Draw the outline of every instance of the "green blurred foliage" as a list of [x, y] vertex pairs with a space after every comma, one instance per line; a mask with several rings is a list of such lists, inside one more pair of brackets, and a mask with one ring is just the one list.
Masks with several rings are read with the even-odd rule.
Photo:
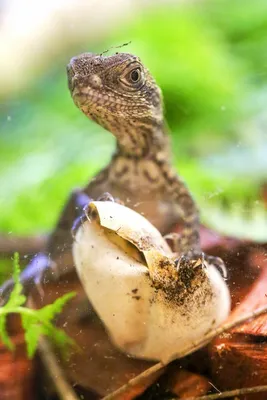
[[246, 79], [247, 81], [251, 80], [254, 84], [266, 83], [267, 77], [267, 54], [266, 50], [267, 42], [267, 2], [264, 0], [258, 0], [254, 2], [246, 0], [237, 0], [233, 1], [217, 0], [213, 2], [210, 1], [204, 11], [208, 20], [212, 20], [215, 26], [222, 31], [227, 42], [230, 50], [235, 56], [247, 64], [248, 67]]
[[2, 231], [10, 231], [22, 234], [26, 234], [35, 231], [46, 231], [51, 228], [69, 192], [74, 188], [85, 183], [88, 179], [108, 162], [112, 138], [85, 117], [74, 105], [67, 89], [66, 76], [56, 70], [37, 85], [33, 85], [26, 98], [22, 98], [10, 105], [3, 116], [3, 130], [0, 140], [1, 155], [0, 160], [0, 168], [3, 172], [0, 176], [0, 208], [5, 211], [0, 215], [0, 226]]
[[[229, 132], [232, 123], [242, 111], [242, 99], [244, 95], [244, 77], [246, 73], [246, 67], [239, 59], [234, 57], [229, 53], [223, 32], [217, 29], [194, 7], [177, 8], [173, 13], [168, 9], [157, 10], [149, 15], [144, 14], [125, 30], [122, 26], [121, 38], [125, 37], [133, 38], [130, 50], [139, 55], [155, 76], [164, 93], [166, 116], [179, 147], [186, 150], [190, 149], [200, 153], [208, 153], [214, 139], [216, 148], [225, 136], [225, 130]], [[207, 139], [209, 139], [209, 149], [207, 149]], [[213, 130], [218, 134], [212, 135]], [[196, 140], [198, 136], [203, 140]]]
[[[247, 152], [243, 152], [238, 143], [252, 147], [259, 142], [257, 133], [253, 131], [248, 139], [240, 126], [248, 121], [254, 121], [263, 108], [262, 92], [266, 86], [267, 49], [267, 2], [262, 0], [250, 1], [211, 0], [188, 5], [170, 6], [145, 12], [126, 24], [120, 25], [113, 35], [101, 44], [101, 49], [131, 40], [131, 44], [119, 50], [136, 53], [150, 69], [163, 90], [167, 119], [172, 133], [175, 158], [179, 171], [186, 181], [199, 203], [207, 222], [212, 224], [212, 218], [204, 211], [215, 207], [248, 204], [253, 204], [259, 197], [259, 186], [267, 175], [247, 174], [249, 161]], [[52, 67], [41, 80], [32, 84], [27, 91], [3, 105], [0, 112], [1, 124], [0, 151], [0, 205], [2, 212], [0, 216], [0, 230], [21, 233], [49, 230], [53, 225], [70, 189], [85, 183], [94, 173], [108, 162], [114, 143], [114, 138], [90, 121], [74, 106], [67, 89], [65, 67], [54, 62]], [[228, 150], [235, 150], [237, 155], [244, 154], [241, 164], [245, 169], [238, 172], [232, 156], [230, 164]], [[217, 168], [207, 157], [213, 154], [222, 157], [221, 168]], [[86, 46], [86, 37], [83, 50], [91, 51]]]

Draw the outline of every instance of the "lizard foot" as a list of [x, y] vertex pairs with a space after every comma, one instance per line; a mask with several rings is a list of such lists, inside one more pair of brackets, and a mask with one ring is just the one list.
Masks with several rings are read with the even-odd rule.
[[114, 202], [119, 204], [124, 205], [124, 202], [118, 198], [114, 198], [110, 193], [106, 192], [104, 193], [96, 199], [98, 200], [96, 201], [109, 201]]
[[115, 202], [115, 201], [114, 197], [110, 194], [111, 193], [105, 192], [96, 199], [98, 201], [108, 201]]
[[[94, 217], [93, 213], [91, 211], [90, 214], [88, 211], [90, 207], [90, 203], [95, 201], [87, 196], [83, 199], [86, 200], [87, 198], [87, 202], [83, 204], [83, 214], [74, 220], [74, 222], [72, 226], [71, 232], [73, 240], [75, 240], [76, 234], [78, 230], [89, 217], [89, 213], [92, 218], [93, 217]], [[106, 192], [105, 192], [96, 199], [96, 201], [107, 201], [114, 202], [123, 205], [125, 204], [118, 198], [114, 198], [110, 193]]]
[[[46, 279], [56, 279], [57, 275], [58, 275], [56, 263], [52, 261], [48, 256], [42, 253], [38, 253], [36, 257], [34, 257], [28, 266], [22, 272], [20, 276], [20, 280], [23, 286], [23, 291], [25, 295], [29, 294], [33, 286], [37, 286], [36, 287], [40, 295], [43, 296], [43, 288], [42, 286]], [[0, 306], [6, 304], [12, 291], [14, 287], [14, 280], [9, 278], [0, 288]]]
[[191, 268], [205, 267], [205, 263], [213, 265], [218, 269], [224, 279], [226, 280], [228, 276], [226, 267], [222, 259], [218, 257], [208, 255], [203, 252], [199, 251], [189, 251], [188, 253], [184, 254], [183, 253], [180, 257], [175, 260], [176, 267], [178, 270], [182, 267], [180, 266], [190, 265], [193, 267]]

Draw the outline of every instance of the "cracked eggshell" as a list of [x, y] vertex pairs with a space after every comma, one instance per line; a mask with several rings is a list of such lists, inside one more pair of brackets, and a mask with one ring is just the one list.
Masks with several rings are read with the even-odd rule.
[[[114, 344], [123, 351], [135, 357], [154, 360], [169, 361], [178, 354], [188, 348], [194, 342], [202, 338], [210, 330], [216, 327], [227, 318], [230, 308], [230, 296], [225, 282], [215, 267], [211, 265], [194, 270], [190, 269], [190, 284], [181, 290], [179, 285], [176, 290], [157, 286], [157, 272], [162, 273], [162, 264], [159, 268], [161, 256], [164, 261], [169, 260], [170, 271], [174, 265], [170, 248], [155, 227], [139, 214], [132, 210], [116, 203], [108, 202], [92, 202], [89, 208], [90, 214], [96, 216], [85, 221], [77, 231], [73, 247], [73, 252], [76, 268], [82, 284], [92, 304], [105, 326]], [[174, 278], [184, 283], [184, 271], [175, 271]]]
[[114, 202], [109, 202], [98, 201], [90, 203], [90, 213], [96, 212], [101, 226], [109, 229], [115, 232], [122, 238], [132, 243], [141, 251], [150, 250], [151, 248], [156, 249], [167, 255], [171, 255], [172, 253], [170, 248], [158, 230], [145, 218], [140, 214], [126, 207]]

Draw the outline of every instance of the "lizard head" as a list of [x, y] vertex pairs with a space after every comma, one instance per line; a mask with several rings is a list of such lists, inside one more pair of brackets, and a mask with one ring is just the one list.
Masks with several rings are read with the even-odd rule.
[[91, 119], [113, 133], [116, 137], [120, 148], [126, 152], [142, 155], [151, 144], [151, 140], [157, 140], [163, 123], [161, 91], [148, 71], [143, 65], [138, 57], [127, 53], [120, 53], [110, 56], [105, 56], [89, 53], [85, 53], [72, 58], [67, 68], [69, 89], [76, 105]]

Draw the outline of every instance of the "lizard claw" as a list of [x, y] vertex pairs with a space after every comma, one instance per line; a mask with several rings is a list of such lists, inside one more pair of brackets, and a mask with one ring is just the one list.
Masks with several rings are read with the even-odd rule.
[[191, 252], [190, 250], [190, 252], [183, 254], [177, 259], [175, 261], [176, 267], [178, 271], [180, 269], [179, 268], [184, 266], [189, 267], [189, 266], [193, 268], [193, 269], [202, 268], [206, 268], [206, 264], [207, 258], [206, 254], [203, 252]]
[[179, 271], [180, 267], [186, 264], [188, 264], [188, 260], [186, 256], [185, 255], [181, 255], [179, 258], [174, 261], [176, 266], [177, 271]]
[[96, 199], [98, 200], [96, 201], [109, 201], [114, 202], [119, 204], [124, 205], [124, 202], [118, 198], [116, 197], [115, 199], [110, 193], [106, 192], [104, 193]]
[[223, 278], [226, 280], [228, 276], [227, 270], [224, 263], [222, 259], [218, 257], [208, 255], [203, 252], [195, 252], [191, 251], [187, 253], [182, 255], [177, 259], [175, 261], [176, 267], [178, 271], [180, 267], [185, 265], [185, 263], [188, 267], [191, 263], [192, 268], [199, 268], [197, 267], [205, 268], [206, 264], [210, 264], [216, 267], [220, 272]]
[[110, 193], [106, 192], [104, 193], [97, 198], [97, 201], [108, 201], [115, 202], [115, 199], [114, 198]]
[[225, 264], [221, 258], [219, 257], [207, 255], [205, 255], [206, 259], [206, 261], [210, 264], [214, 265], [219, 271], [224, 279], [227, 280], [228, 276], [228, 272], [226, 268]]
[[197, 254], [197, 257], [193, 259], [193, 258], [190, 260], [192, 263], [193, 268], [199, 268], [197, 267], [206, 268], [206, 263], [205, 265], [206, 260], [206, 256], [204, 252], [199, 252], [201, 253]]

